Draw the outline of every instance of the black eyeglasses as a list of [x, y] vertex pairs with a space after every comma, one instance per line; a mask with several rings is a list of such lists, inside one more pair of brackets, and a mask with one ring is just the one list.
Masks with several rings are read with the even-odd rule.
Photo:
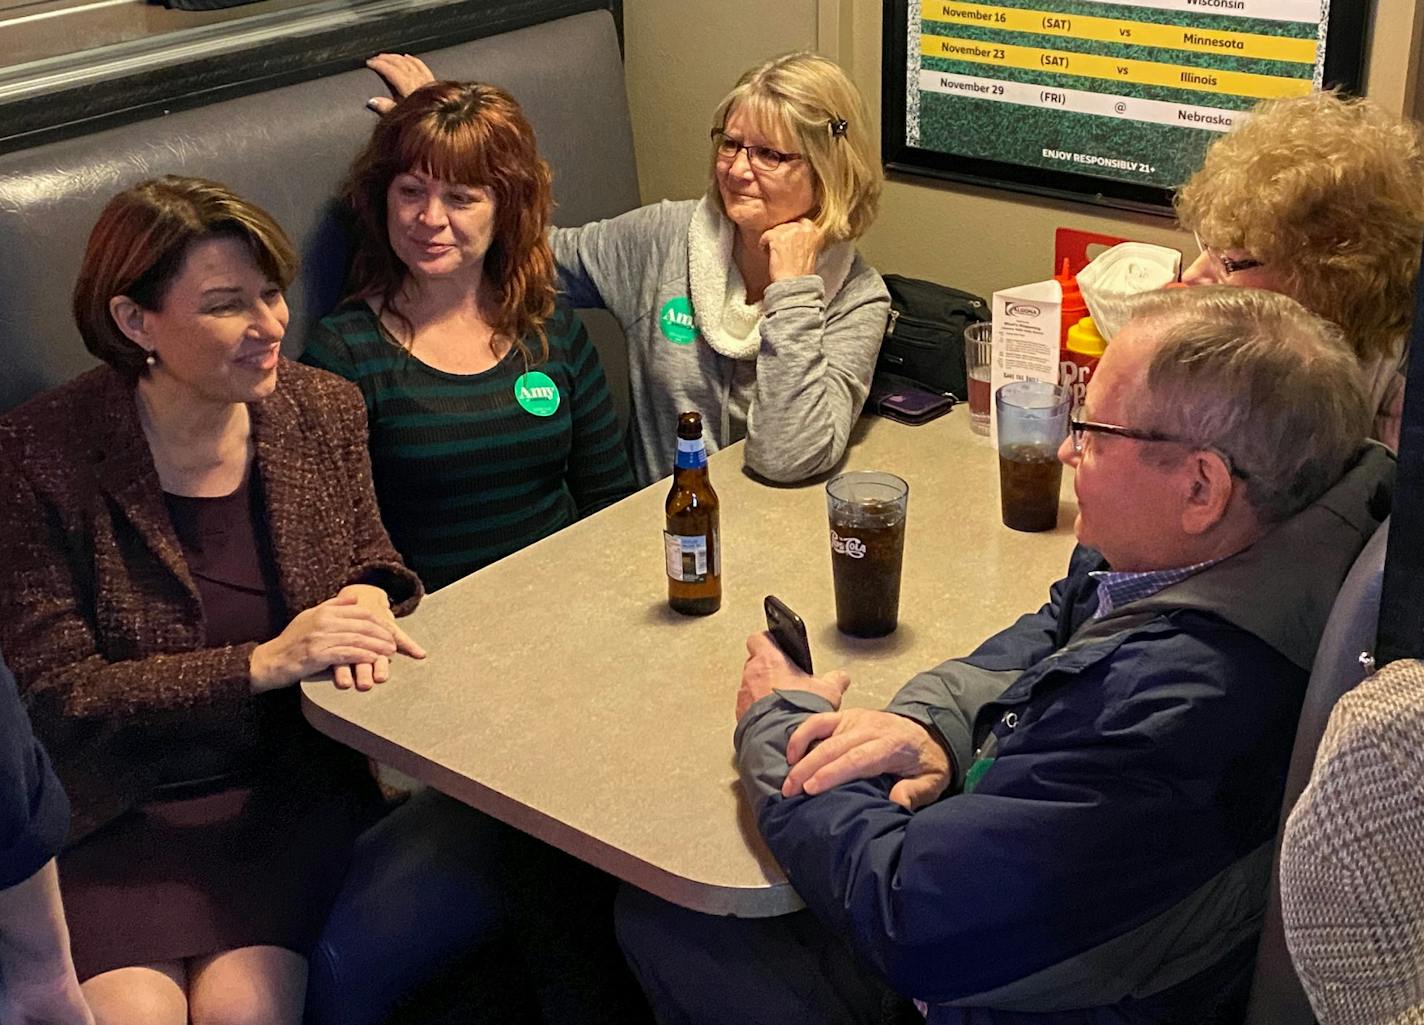
[[1219, 264], [1227, 276], [1242, 271], [1257, 268], [1264, 266], [1263, 262], [1252, 257], [1232, 258], [1224, 255], [1214, 247], [1204, 244], [1199, 236], [1194, 236], [1200, 251], [1206, 254]]
[[[1081, 455], [1085, 445], [1087, 434], [1096, 433], [1145, 442], [1163, 442], [1181, 444], [1196, 448], [1204, 448], [1190, 440], [1166, 433], [1078, 419], [1070, 419], [1069, 427], [1074, 453]], [[1249, 474], [1235, 465], [1234, 460], [1225, 452], [1213, 446], [1205, 446], [1206, 450], [1214, 452], [1223, 460], [1230, 474], [1244, 481], [1250, 479]]]
[[802, 154], [782, 152], [771, 147], [749, 145], [734, 137], [728, 135], [721, 129], [713, 129], [710, 136], [716, 144], [716, 152], [719, 159], [734, 161], [738, 153], [743, 150], [747, 151], [749, 163], [755, 168], [764, 171], [776, 171], [785, 163], [802, 159]]

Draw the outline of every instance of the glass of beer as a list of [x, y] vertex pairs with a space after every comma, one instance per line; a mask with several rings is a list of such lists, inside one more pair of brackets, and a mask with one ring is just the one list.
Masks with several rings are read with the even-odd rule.
[[897, 628], [901, 571], [909, 484], [896, 475], [874, 471], [853, 471], [836, 476], [826, 486], [838, 629], [856, 637], [882, 637]]
[[995, 395], [997, 413], [1002, 521], [1012, 529], [1029, 532], [1051, 530], [1056, 526], [1061, 482], [1062, 466], [1057, 457], [1058, 448], [1067, 435], [1071, 395], [1068, 390], [1060, 385], [1036, 381], [1017, 381], [1002, 386]]
[[971, 430], [978, 434], [988, 435], [991, 414], [990, 387], [992, 364], [991, 324], [986, 322], [968, 325], [963, 332], [966, 362], [966, 376]]

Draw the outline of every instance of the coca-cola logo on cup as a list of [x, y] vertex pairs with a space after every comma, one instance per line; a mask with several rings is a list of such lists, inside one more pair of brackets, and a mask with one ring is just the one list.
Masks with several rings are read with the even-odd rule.
[[863, 558], [867, 550], [865, 545], [860, 539], [852, 537], [842, 538], [833, 529], [830, 534], [832, 548], [835, 553], [858, 559]]

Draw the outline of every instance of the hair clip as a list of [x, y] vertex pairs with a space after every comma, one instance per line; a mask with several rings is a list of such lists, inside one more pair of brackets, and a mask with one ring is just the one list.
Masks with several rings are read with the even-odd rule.
[[837, 117], [833, 117], [828, 124], [832, 137], [842, 137], [846, 135], [848, 128], [848, 122], [843, 118]]

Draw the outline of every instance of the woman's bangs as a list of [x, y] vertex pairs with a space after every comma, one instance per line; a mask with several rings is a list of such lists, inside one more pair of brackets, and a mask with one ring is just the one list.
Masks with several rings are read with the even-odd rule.
[[488, 160], [488, 148], [480, 144], [474, 125], [464, 124], [445, 129], [424, 119], [404, 133], [397, 147], [399, 157], [398, 168], [405, 170], [415, 169], [441, 181], [474, 187], [486, 187], [492, 184], [496, 176]]
[[741, 113], [750, 120], [752, 129], [766, 137], [779, 140], [784, 148], [793, 152], [801, 150], [800, 136], [793, 126], [784, 105], [774, 96], [763, 92], [749, 90], [731, 104], [728, 111], [728, 118], [737, 113]]

